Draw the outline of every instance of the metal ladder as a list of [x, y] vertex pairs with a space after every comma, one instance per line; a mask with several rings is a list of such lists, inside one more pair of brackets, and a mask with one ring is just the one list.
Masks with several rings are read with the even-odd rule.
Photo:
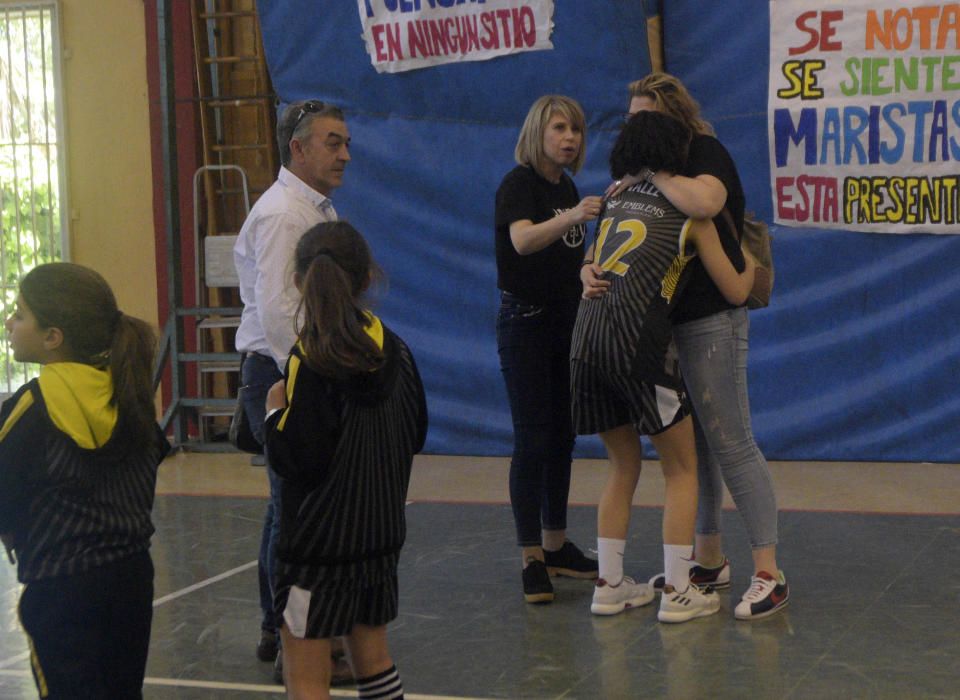
[[[203, 165], [193, 176], [195, 306], [188, 308], [178, 305], [163, 335], [163, 353], [154, 376], [158, 383], [167, 358], [176, 368], [169, 404], [160, 423], [162, 428], [173, 426], [174, 445], [200, 451], [232, 450], [225, 438], [228, 417], [234, 410], [240, 355], [234, 351], [233, 338], [242, 311], [231, 253], [234, 240], [255, 199], [272, 184], [280, 167], [275, 137], [275, 99], [267, 71], [255, 0], [190, 0], [198, 97], [197, 105], [202, 137]], [[196, 352], [184, 352], [184, 333], [196, 333]], [[186, 273], [179, 262], [170, 283], [180, 289]], [[183, 372], [194, 365], [195, 390], [183, 381]]]

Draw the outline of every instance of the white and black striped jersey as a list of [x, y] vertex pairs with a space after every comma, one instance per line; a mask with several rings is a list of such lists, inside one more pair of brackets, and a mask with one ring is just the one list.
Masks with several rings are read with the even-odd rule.
[[648, 183], [641, 183], [630, 188], [618, 197], [609, 200], [598, 222], [594, 258], [605, 271], [604, 278], [612, 282], [606, 294], [598, 298], [581, 300], [572, 343], [571, 358], [605, 368], [614, 373], [670, 387], [678, 386], [679, 379], [667, 352], [671, 337], [670, 311], [675, 304], [685, 282], [683, 270], [694, 254], [688, 250], [686, 236], [691, 220], [674, 207], [656, 187]]
[[271, 415], [266, 422], [266, 447], [270, 465], [282, 478], [277, 579], [283, 584], [314, 590], [346, 580], [374, 585], [395, 573], [399, 553], [405, 539], [405, 501], [414, 454], [423, 447], [427, 424], [426, 403], [422, 384], [413, 356], [402, 340], [374, 319], [381, 334], [386, 365], [375, 372], [356, 374], [342, 381], [320, 375], [307, 365], [300, 345], [294, 347], [286, 368], [287, 408]]
[[147, 550], [154, 530], [151, 519], [158, 465], [170, 448], [158, 427], [155, 442], [145, 449], [129, 449], [116, 408], [109, 403], [113, 390], [109, 372], [82, 364], [65, 362], [44, 365], [38, 378], [29, 382], [2, 405], [0, 420], [0, 534], [12, 535], [18, 562], [18, 579], [24, 582], [78, 574]]

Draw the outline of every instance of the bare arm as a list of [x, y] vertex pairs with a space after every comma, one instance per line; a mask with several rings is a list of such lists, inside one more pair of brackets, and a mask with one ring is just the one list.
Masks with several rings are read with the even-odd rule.
[[580, 276], [583, 287], [582, 298], [589, 299], [600, 297], [607, 292], [611, 282], [603, 278], [603, 270], [599, 263], [594, 260], [595, 245], [591, 244], [585, 255], [584, 262], [580, 269]]
[[286, 393], [286, 383], [283, 378], [274, 383], [268, 391], [265, 403], [265, 408], [267, 412], [274, 410], [279, 410], [287, 407]]
[[746, 264], [744, 273], [737, 273], [723, 249], [713, 222], [709, 219], [693, 220], [688, 236], [693, 242], [708, 274], [729, 303], [739, 305], [745, 302], [753, 285], [756, 265], [752, 257], [748, 255], [744, 256]]
[[527, 218], [511, 222], [509, 230], [511, 241], [517, 252], [521, 255], [526, 255], [537, 252], [545, 248], [561, 237], [567, 230], [576, 225], [596, 219], [600, 211], [602, 203], [601, 196], [589, 196], [583, 198], [575, 207], [561, 213], [546, 221], [536, 224]]
[[649, 179], [676, 208], [688, 216], [698, 219], [712, 218], [720, 213], [727, 199], [727, 191], [721, 180], [712, 175], [702, 174], [692, 178], [663, 171], [658, 171]]
[[[693, 218], [711, 218], [720, 213], [726, 203], [727, 191], [722, 182], [713, 175], [701, 174], [693, 178], [674, 174], [662, 170], [653, 174], [649, 179], [667, 198], [681, 212]], [[621, 179], [610, 184], [604, 194], [609, 197], [615, 197], [631, 186], [645, 180], [638, 174], [627, 174]]]

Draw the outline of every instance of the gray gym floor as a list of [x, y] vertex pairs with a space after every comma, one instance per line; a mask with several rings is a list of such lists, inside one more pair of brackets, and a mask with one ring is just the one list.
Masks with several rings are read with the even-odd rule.
[[[590, 615], [591, 583], [554, 578], [557, 596], [552, 605], [530, 606], [523, 601], [509, 505], [502, 501], [479, 503], [460, 493], [459, 502], [413, 500], [408, 507], [408, 539], [400, 563], [400, 615], [390, 628], [390, 644], [409, 698], [960, 698], [960, 508], [940, 513], [847, 512], [789, 509], [781, 512], [779, 559], [791, 585], [791, 605], [781, 614], [756, 622], [735, 621], [732, 610], [749, 581], [749, 550], [737, 512], [724, 512], [726, 551], [734, 566], [732, 590], [721, 593], [722, 611], [716, 616], [672, 626], [656, 622], [656, 604], [607, 619]], [[164, 482], [156, 502], [153, 554], [157, 572], [155, 612], [145, 698], [276, 698], [283, 690], [272, 683], [272, 668], [253, 656], [259, 628], [255, 562], [265, 501], [254, 495], [177, 495], [184, 482]], [[0, 566], [0, 699], [36, 698], [15, 610], [19, 589], [12, 566]], [[635, 506], [624, 568], [638, 580], [661, 570], [660, 509], [655, 504]], [[570, 507], [569, 536], [588, 548], [595, 537], [595, 505], [585, 504]], [[434, 458], [428, 468], [456, 469], [456, 459]], [[356, 696], [350, 689], [333, 691], [336, 697]], [[500, 466], [487, 477], [500, 479]], [[187, 473], [205, 467], [187, 464]]]

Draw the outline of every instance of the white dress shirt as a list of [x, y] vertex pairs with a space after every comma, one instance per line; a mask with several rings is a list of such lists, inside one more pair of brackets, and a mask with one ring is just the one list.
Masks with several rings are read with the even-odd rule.
[[241, 228], [234, 249], [234, 260], [239, 279], [240, 293], [244, 306], [236, 338], [236, 349], [241, 352], [254, 352], [273, 357], [282, 371], [290, 351], [296, 341], [295, 316], [300, 297], [293, 281], [293, 257], [297, 243], [304, 233], [318, 223], [337, 220], [337, 215], [329, 199], [306, 184], [290, 171], [281, 166], [277, 180], [257, 201]]

